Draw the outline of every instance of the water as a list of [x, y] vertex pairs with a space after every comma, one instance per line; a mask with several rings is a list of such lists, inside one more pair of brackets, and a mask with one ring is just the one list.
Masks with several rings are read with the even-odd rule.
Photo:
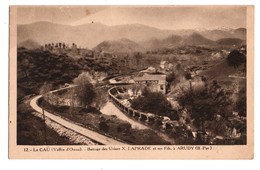
[[118, 118], [128, 122], [132, 125], [132, 128], [137, 129], [147, 129], [147, 127], [140, 123], [133, 120], [128, 117], [123, 113], [111, 102], [107, 102], [103, 108], [101, 110], [102, 113], [108, 115], [114, 115]]

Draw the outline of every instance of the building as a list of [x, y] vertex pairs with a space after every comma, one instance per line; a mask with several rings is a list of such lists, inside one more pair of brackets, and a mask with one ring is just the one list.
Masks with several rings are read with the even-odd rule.
[[135, 84], [142, 85], [144, 85], [150, 89], [151, 91], [156, 92], [162, 92], [164, 95], [166, 92], [166, 75], [160, 74], [144, 74], [144, 75], [140, 77], [136, 77], [134, 78]]
[[94, 61], [95, 57], [94, 59], [94, 51], [90, 50], [85, 50], [82, 54], [83, 57], [87, 60]]
[[97, 52], [96, 54], [95, 52], [94, 59], [95, 57], [95, 62], [98, 63], [103, 66], [110, 66], [112, 63], [112, 61], [115, 57], [113, 54], [105, 52]]

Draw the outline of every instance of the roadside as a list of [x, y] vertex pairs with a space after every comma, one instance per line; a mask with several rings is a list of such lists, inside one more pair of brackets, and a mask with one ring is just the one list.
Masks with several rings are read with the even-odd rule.
[[[85, 129], [91, 130], [93, 134], [91, 137], [93, 139], [98, 136], [102, 136], [115, 142], [115, 140], [120, 141], [124, 141], [123, 143], [133, 144], [137, 145], [150, 144], [170, 144], [155, 133], [155, 132], [149, 129], [133, 129], [130, 123], [127, 122], [118, 118], [114, 115], [106, 115], [92, 108], [92, 109], [73, 108], [73, 112], [69, 106], [57, 106], [46, 104], [44, 109], [46, 109], [45, 114], [49, 112], [65, 121], [69, 121], [74, 126], [79, 126]], [[106, 139], [106, 141], [104, 144], [109, 144]], [[97, 141], [102, 142], [98, 140]], [[109, 143], [112, 144], [114, 143]]]
[[[40, 117], [34, 116], [34, 110], [30, 107], [29, 103], [30, 99], [29, 100], [25, 100], [20, 104], [18, 104], [17, 109], [17, 145], [45, 145], [43, 144], [52, 145], [70, 145], [75, 144], [69, 138], [63, 135], [58, 134], [56, 131], [51, 128], [47, 126], [45, 131], [45, 126], [43, 121]], [[45, 133], [46, 135], [46, 141], [45, 138]]]
[[[126, 144], [113, 139], [97, 133], [93, 131], [78, 125], [78, 124], [67, 119], [65, 119], [60, 116], [55, 115], [45, 110], [45, 116], [58, 123], [69, 129], [73, 130], [78, 133], [79, 133], [84, 136], [91, 138], [93, 140], [103, 144], [109, 145], [113, 144], [114, 145], [121, 145]], [[35, 110], [40, 113], [42, 112], [42, 108], [37, 105], [38, 100], [42, 97], [41, 96], [40, 94], [39, 96], [37, 96], [31, 100], [30, 104], [33, 108]]]

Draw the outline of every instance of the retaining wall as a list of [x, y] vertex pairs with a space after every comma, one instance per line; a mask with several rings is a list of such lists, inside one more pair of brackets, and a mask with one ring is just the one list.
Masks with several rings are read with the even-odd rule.
[[134, 109], [130, 107], [125, 105], [110, 92], [113, 91], [117, 91], [118, 93], [117, 87], [113, 87], [108, 90], [108, 94], [109, 98], [116, 107], [120, 109], [123, 113], [137, 120], [146, 124], [152, 125], [156, 123], [158, 125], [160, 125], [160, 128], [165, 129], [170, 129], [176, 126], [176, 122], [174, 123], [164, 121], [164, 118], [161, 116], [157, 116], [153, 114], [147, 113], [142, 112]]

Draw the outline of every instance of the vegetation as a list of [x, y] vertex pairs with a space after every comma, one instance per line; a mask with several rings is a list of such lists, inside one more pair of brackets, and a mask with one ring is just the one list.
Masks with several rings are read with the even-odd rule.
[[165, 116], [172, 117], [172, 110], [170, 102], [167, 99], [161, 92], [151, 92], [148, 88], [144, 88], [143, 93], [142, 91], [142, 96], [137, 97], [137, 98], [132, 100], [131, 103], [131, 107], [137, 110], [141, 110], [140, 111], [153, 113], [161, 116]]
[[246, 63], [246, 59], [245, 55], [241, 53], [237, 50], [235, 50], [231, 52], [230, 53], [227, 58], [227, 61], [229, 65], [234, 67], [235, 68], [236, 68], [242, 64], [245, 64]]
[[18, 101], [26, 95], [33, 94], [39, 94], [39, 90], [42, 85], [46, 82], [51, 82], [54, 88], [56, 88], [60, 85], [64, 85], [64, 83], [69, 83], [81, 72], [81, 68], [74, 60], [70, 58], [65, 55], [59, 55], [53, 54], [47, 51], [35, 50], [18, 49], [17, 58], [17, 75]]
[[[80, 58], [76, 59], [65, 53], [62, 54], [58, 52], [55, 54], [48, 51], [36, 50], [18, 49], [17, 60], [17, 77], [18, 105], [22, 103], [25, 96], [30, 94], [43, 94], [44, 101], [48, 101], [48, 91], [66, 83], [75, 83], [76, 87], [67, 91], [72, 101], [70, 106], [54, 106], [48, 103], [42, 103], [43, 108], [62, 116], [100, 133], [122, 140], [131, 144], [168, 144], [164, 140], [159, 137], [153, 130], [140, 130], [132, 129], [130, 124], [113, 116], [101, 115], [100, 110], [106, 102], [107, 98], [106, 93], [98, 84], [97, 80], [101, 77], [95, 73], [105, 72], [109, 78], [119, 74], [125, 75], [127, 73], [150, 66], [158, 66], [159, 61], [168, 61], [171, 63], [179, 63], [172, 69], [167, 71], [167, 75], [166, 79], [168, 83], [167, 89], [173, 94], [177, 94], [173, 90], [180, 85], [185, 82], [188, 88], [182, 90], [182, 94], [177, 97], [180, 106], [180, 110], [173, 111], [171, 105], [165, 95], [144, 89], [142, 95], [131, 101], [131, 106], [135, 109], [146, 112], [150, 112], [160, 116], [167, 116], [174, 120], [178, 120], [179, 126], [175, 128], [168, 127], [166, 133], [176, 139], [176, 144], [194, 144], [191, 129], [198, 129], [205, 130], [215, 135], [219, 135], [223, 136], [227, 135], [227, 129], [235, 127], [241, 131], [245, 132], [246, 126], [245, 122], [236, 119], [236, 117], [232, 116], [232, 112], [237, 112], [239, 116], [246, 116], [246, 88], [244, 84], [235, 94], [233, 89], [234, 80], [230, 80], [229, 75], [234, 75], [239, 72], [242, 76], [245, 71], [240, 69], [240, 65], [246, 65], [246, 58], [244, 54], [237, 50], [232, 51], [227, 57], [225, 51], [216, 47], [190, 45], [174, 47], [170, 46], [166, 43], [164, 48], [155, 48], [145, 53], [138, 52], [117, 54], [111, 54], [111, 65], [103, 65], [88, 57], [81, 56]], [[20, 123], [17, 127], [21, 129], [18, 133], [21, 137], [20, 143], [28, 143], [27, 138], [23, 136], [27, 134], [25, 122], [33, 124], [38, 121], [24, 116], [18, 116]], [[44, 141], [48, 141], [48, 135], [46, 140], [44, 136], [44, 124], [41, 120], [38, 127], [41, 140], [36, 139], [38, 143], [44, 144]], [[198, 77], [202, 75], [203, 88], [193, 88], [192, 84], [195, 80], [194, 75]], [[44, 45], [46, 49], [61, 48], [66, 48], [66, 44], [58, 43], [56, 44], [52, 43]], [[186, 109], [187, 115], [184, 119], [180, 112]], [[17, 114], [30, 112], [30, 108], [26, 112], [19, 109]], [[36, 135], [29, 131], [29, 133], [30, 139]], [[77, 48], [75, 43], [72, 48]], [[213, 54], [217, 56], [217, 59], [213, 57]]]
[[246, 115], [246, 109], [247, 111], [246, 106], [247, 108], [246, 101], [247, 101], [246, 98], [246, 88], [244, 87], [240, 89], [238, 94], [239, 96], [238, 100], [236, 101], [235, 106], [236, 109], [235, 109], [238, 113], [241, 117], [242, 116], [246, 117], [247, 113]]
[[[41, 87], [39, 91], [39, 92], [43, 97], [47, 102], [49, 99], [49, 93], [52, 89], [52, 87], [53, 89], [52, 84], [45, 82]], [[43, 111], [44, 109], [44, 103], [43, 105]]]
[[104, 115], [99, 111], [93, 107], [83, 108], [74, 107], [75, 111], [74, 110], [72, 115], [70, 112], [71, 107], [67, 106], [57, 106], [47, 104], [46, 109], [52, 113], [56, 114], [77, 123], [82, 126], [93, 130], [97, 132], [105, 135], [125, 142], [131, 144], [140, 145], [147, 144], [145, 145], [154, 144], [163, 145], [170, 144], [153, 131], [148, 129], [143, 130], [133, 129], [129, 123], [118, 118], [114, 116]]
[[68, 138], [60, 136], [58, 133], [51, 129], [45, 126], [45, 124], [42, 119], [33, 115], [32, 116], [33, 109], [29, 106], [29, 102], [24, 101], [24, 103], [18, 105], [17, 110], [17, 145], [42, 145], [46, 144], [51, 145], [69, 145], [73, 144]]
[[44, 109], [45, 105], [45, 101], [49, 101], [49, 93], [52, 89], [52, 85], [47, 83], [46, 81], [40, 89], [40, 93], [43, 97], [45, 99], [41, 102], [43, 102], [42, 105], [42, 110], [44, 125], [44, 133], [45, 131], [44, 135], [45, 139], [45, 144], [47, 144], [46, 129], [45, 116]]
[[181, 106], [187, 109], [190, 117], [192, 121], [192, 125], [199, 129], [203, 131], [207, 129], [209, 131], [213, 134], [217, 135], [226, 136], [227, 134], [227, 129], [239, 125], [230, 119], [234, 117], [232, 114], [233, 111], [238, 109], [242, 110], [242, 115], [244, 112], [243, 108], [238, 107], [236, 102], [236, 98], [234, 98], [234, 94], [228, 89], [226, 89], [220, 85], [217, 81], [212, 81], [214, 82], [208, 84], [206, 80], [204, 88], [198, 90], [194, 90], [183, 92], [183, 95], [180, 96], [178, 100]]
[[99, 110], [103, 108], [105, 105], [107, 101], [107, 91], [99, 88], [96, 88], [95, 92], [96, 96], [94, 100], [94, 107]]
[[[93, 79], [96, 77], [93, 75], [92, 75], [88, 72], [82, 72], [79, 76], [74, 79], [73, 81], [76, 86], [70, 91], [71, 95], [71, 100], [74, 100], [72, 103], [75, 103], [75, 99], [76, 100], [79, 101], [79, 106], [84, 107], [94, 106], [95, 107], [99, 110], [104, 106], [107, 101], [107, 96], [105, 95], [106, 91], [104, 91], [99, 87], [94, 87], [94, 85], [96, 85], [97, 80]], [[70, 106], [74, 107], [74, 104]]]
[[76, 86], [76, 87], [72, 88], [75, 90], [73, 92], [77, 99], [79, 99], [80, 105], [83, 107], [89, 106], [94, 100], [94, 99], [96, 96], [95, 90], [93, 85], [94, 81], [92, 77], [89, 73], [85, 72], [83, 72], [76, 78], [73, 81]]

